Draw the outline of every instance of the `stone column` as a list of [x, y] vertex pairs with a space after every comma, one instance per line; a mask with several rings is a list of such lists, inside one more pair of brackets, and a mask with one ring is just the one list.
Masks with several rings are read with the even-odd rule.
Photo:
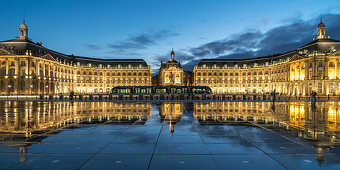
[[329, 59], [326, 57], [324, 61], [324, 65], [325, 63], [324, 68], [324, 75], [323, 79], [326, 79], [327, 81], [328, 77], [328, 71], [329, 63]]

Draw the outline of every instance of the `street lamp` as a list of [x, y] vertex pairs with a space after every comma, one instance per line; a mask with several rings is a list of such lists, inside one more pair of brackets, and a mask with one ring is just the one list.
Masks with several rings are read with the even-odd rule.
[[31, 89], [30, 90], [32, 96], [33, 87], [32, 83], [30, 86]]
[[11, 85], [8, 85], [8, 95], [10, 95], [10, 93]]

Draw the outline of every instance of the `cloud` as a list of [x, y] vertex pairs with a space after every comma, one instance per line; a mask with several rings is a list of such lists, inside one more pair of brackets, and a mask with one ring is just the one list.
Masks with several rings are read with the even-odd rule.
[[[182, 51], [187, 52], [183, 58], [177, 56], [177, 60], [181, 62], [183, 67], [191, 71], [195, 65], [197, 65], [200, 60], [206, 58], [232, 58], [236, 59], [243, 58], [248, 58], [264, 56], [288, 52], [296, 49], [312, 41], [315, 36], [316, 38], [316, 29], [319, 22], [319, 17], [308, 20], [299, 20], [300, 16], [296, 15], [297, 19], [289, 18], [291, 22], [271, 29], [265, 32], [253, 31], [242, 32], [223, 39], [210, 42], [193, 48], [183, 49]], [[323, 16], [323, 20], [326, 26], [326, 34], [331, 36], [334, 39], [340, 39], [340, 14], [328, 14]], [[176, 53], [181, 54], [181, 51]]]
[[97, 45], [91, 44], [85, 44], [86, 47], [92, 50], [96, 50], [101, 49], [101, 47]]
[[164, 40], [170, 37], [179, 35], [171, 30], [166, 29], [162, 29], [160, 30], [152, 31], [141, 33], [131, 36], [125, 40], [119, 42], [108, 44], [108, 46], [112, 51], [113, 52], [117, 52], [124, 53], [139, 50], [148, 48], [150, 46], [158, 44], [159, 42]]

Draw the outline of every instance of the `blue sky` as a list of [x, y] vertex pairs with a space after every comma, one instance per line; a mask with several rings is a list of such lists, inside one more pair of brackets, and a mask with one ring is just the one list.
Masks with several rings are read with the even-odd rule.
[[[312, 40], [315, 33], [315, 29], [322, 11], [326, 26], [335, 31], [328, 33], [334, 38], [340, 39], [340, 29], [337, 24], [340, 11], [340, 0], [241, 0], [237, 1], [219, 0], [116, 0], [112, 1], [98, 0], [89, 1], [85, 0], [0, 0], [0, 40], [11, 39], [19, 35], [18, 27], [22, 22], [24, 14], [29, 28], [29, 37], [34, 41], [42, 41], [45, 47], [67, 54], [72, 54], [82, 56], [104, 58], [143, 58], [157, 71], [160, 60], [167, 61], [172, 47], [176, 53], [176, 59], [180, 61], [186, 69], [190, 70], [194, 64], [202, 58], [254, 57], [254, 55], [267, 55], [273, 53], [280, 53], [300, 46], [308, 40]], [[269, 35], [274, 36], [278, 45], [274, 46], [267, 41]], [[286, 40], [286, 36], [291, 37], [291, 39]], [[280, 43], [286, 45], [281, 48]], [[288, 40], [293, 42], [286, 44]], [[298, 24], [299, 28], [293, 25]], [[299, 36], [300, 31], [303, 36]], [[283, 43], [281, 39], [285, 39]]]

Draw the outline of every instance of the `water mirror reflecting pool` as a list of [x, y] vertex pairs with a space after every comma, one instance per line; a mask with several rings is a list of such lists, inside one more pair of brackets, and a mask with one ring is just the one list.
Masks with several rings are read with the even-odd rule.
[[270, 102], [198, 102], [192, 103], [170, 102], [160, 103], [138, 102], [34, 102], [4, 101], [0, 104], [0, 169], [10, 168], [19, 169], [25, 168], [58, 169], [91, 169], [95, 168], [106, 169], [211, 169], [269, 168], [274, 169], [340, 169], [340, 164], [340, 123], [340, 102], [320, 102], [313, 105], [307, 102], [278, 102], [274, 104]]

